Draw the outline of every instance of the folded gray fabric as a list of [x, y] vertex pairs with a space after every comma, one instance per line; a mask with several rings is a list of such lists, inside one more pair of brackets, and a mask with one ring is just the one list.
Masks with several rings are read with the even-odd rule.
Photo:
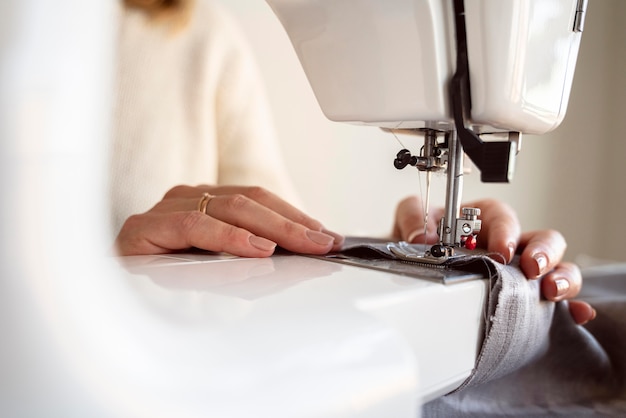
[[492, 262], [485, 262], [485, 258], [480, 256], [485, 253], [478, 250], [473, 251], [462, 249], [456, 250], [457, 256], [443, 264], [426, 266], [417, 258], [412, 256], [423, 256], [427, 246], [420, 244], [410, 244], [403, 242], [389, 242], [385, 240], [371, 238], [347, 237], [340, 253], [313, 257], [346, 264], [389, 272], [447, 284], [463, 281], [495, 276], [497, 272]]
[[[544, 305], [553, 305], [532, 298], [526, 293], [523, 276], [509, 267], [501, 269], [500, 289], [492, 326], [487, 336], [473, 375], [455, 392], [423, 405], [423, 417], [488, 417], [513, 416], [626, 417], [626, 264], [609, 269], [586, 272], [583, 293], [579, 296], [593, 305], [597, 311], [597, 318], [584, 327], [576, 325], [569, 314], [567, 302], [557, 303], [552, 317]], [[530, 356], [524, 353], [523, 346], [534, 352]], [[546, 336], [541, 328], [550, 329]], [[501, 349], [496, 345], [505, 342]]]
[[[484, 327], [485, 335], [474, 370], [467, 380], [453, 392], [424, 405], [422, 411], [423, 417], [494, 417], [509, 416], [626, 417], [626, 264], [590, 270], [584, 273], [585, 282], [580, 298], [592, 304], [597, 312], [597, 318], [584, 327], [576, 325], [569, 314], [567, 302], [553, 303], [541, 299], [538, 280], [527, 280], [515, 264], [505, 266], [475, 252], [467, 256], [468, 263], [456, 259], [454, 268], [467, 268], [489, 278], [491, 290], [487, 301]], [[344, 249], [349, 254], [367, 258], [381, 257], [394, 260], [395, 256], [381, 240], [349, 238]]]

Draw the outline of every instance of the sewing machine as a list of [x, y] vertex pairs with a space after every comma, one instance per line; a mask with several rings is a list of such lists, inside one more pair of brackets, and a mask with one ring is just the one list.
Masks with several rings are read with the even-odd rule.
[[424, 137], [423, 148], [415, 154], [403, 148], [392, 163], [399, 169], [412, 166], [423, 172], [446, 171], [445, 213], [438, 226], [439, 242], [421, 255], [397, 249], [397, 257], [432, 264], [440, 264], [453, 257], [458, 247], [475, 248], [477, 235], [481, 228], [479, 208], [461, 208], [465, 153], [479, 170], [482, 182], [509, 182], [513, 175], [516, 155], [520, 149], [522, 134], [543, 134], [556, 128], [564, 118], [569, 97], [585, 14], [587, 0], [519, 0], [515, 1], [483, 0], [470, 1], [456, 0], [346, 0], [342, 1], [310, 0], [267, 0], [288, 34], [324, 114], [333, 121], [376, 126], [393, 133], [408, 132]]

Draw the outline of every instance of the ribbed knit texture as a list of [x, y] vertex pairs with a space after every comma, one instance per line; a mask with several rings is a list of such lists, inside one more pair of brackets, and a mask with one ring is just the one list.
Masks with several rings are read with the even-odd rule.
[[179, 184], [234, 184], [263, 186], [291, 201], [296, 199], [282, 161], [263, 87], [250, 51], [237, 27], [220, 7], [209, 0], [196, 0], [190, 21], [184, 28], [175, 30], [157, 21], [152, 21], [141, 11], [120, 8], [117, 59], [117, 86], [112, 134], [110, 191], [113, 229], [116, 234], [127, 216], [147, 211], [172, 187]]

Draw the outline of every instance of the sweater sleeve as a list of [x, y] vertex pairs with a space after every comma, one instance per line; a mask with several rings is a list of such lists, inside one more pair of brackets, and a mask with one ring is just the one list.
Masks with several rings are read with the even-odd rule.
[[274, 130], [272, 117], [259, 71], [243, 35], [230, 16], [224, 15], [224, 35], [227, 39], [227, 45], [224, 54], [216, 89], [216, 125], [219, 157], [218, 172], [218, 183], [223, 184], [255, 185], [264, 187], [292, 203], [299, 206], [299, 200], [293, 187], [281, 154], [281, 150]]
[[196, 0], [189, 21], [183, 26], [174, 30], [161, 22], [152, 20], [141, 11], [126, 8], [120, 11], [117, 56], [117, 79], [110, 163], [111, 170], [110, 187], [112, 224], [115, 234], [130, 215], [148, 211], [171, 188], [177, 185], [217, 184], [262, 186], [298, 206], [298, 201], [282, 159], [279, 144], [275, 135], [264, 89], [250, 50], [232, 18], [216, 2], [209, 0]]

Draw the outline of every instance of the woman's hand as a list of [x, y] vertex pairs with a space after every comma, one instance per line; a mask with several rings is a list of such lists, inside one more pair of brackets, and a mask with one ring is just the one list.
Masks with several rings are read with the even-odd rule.
[[[520, 266], [526, 277], [532, 280], [542, 277], [541, 288], [543, 296], [548, 300], [555, 301], [574, 298], [580, 291], [582, 286], [582, 276], [577, 266], [571, 263], [561, 261], [566, 249], [566, 242], [559, 232], [552, 230], [543, 230], [522, 233], [519, 222], [514, 210], [510, 206], [496, 200], [487, 199], [466, 204], [463, 206], [480, 208], [483, 227], [478, 238], [478, 245], [486, 249], [495, 260], [508, 264], [516, 253], [520, 253]], [[439, 221], [443, 215], [443, 209], [433, 210], [427, 226], [428, 230], [424, 232], [424, 219], [422, 205], [417, 197], [413, 196], [402, 200], [397, 207], [393, 238], [416, 243], [436, 243], [438, 239], [436, 229]], [[569, 305], [570, 312], [576, 323], [583, 324], [595, 318], [595, 310], [586, 302], [570, 300]]]
[[[249, 257], [266, 257], [272, 255], [277, 245], [294, 252], [313, 254], [324, 254], [341, 246], [344, 237], [327, 230], [320, 223], [265, 189], [258, 187], [234, 186], [214, 186], [202, 185], [197, 187], [177, 186], [168, 191], [162, 200], [146, 213], [129, 217], [122, 227], [115, 244], [120, 255], [158, 254], [187, 249], [193, 247], [216, 252], [225, 252], [235, 255]], [[199, 205], [205, 193], [209, 193], [203, 205]]]

